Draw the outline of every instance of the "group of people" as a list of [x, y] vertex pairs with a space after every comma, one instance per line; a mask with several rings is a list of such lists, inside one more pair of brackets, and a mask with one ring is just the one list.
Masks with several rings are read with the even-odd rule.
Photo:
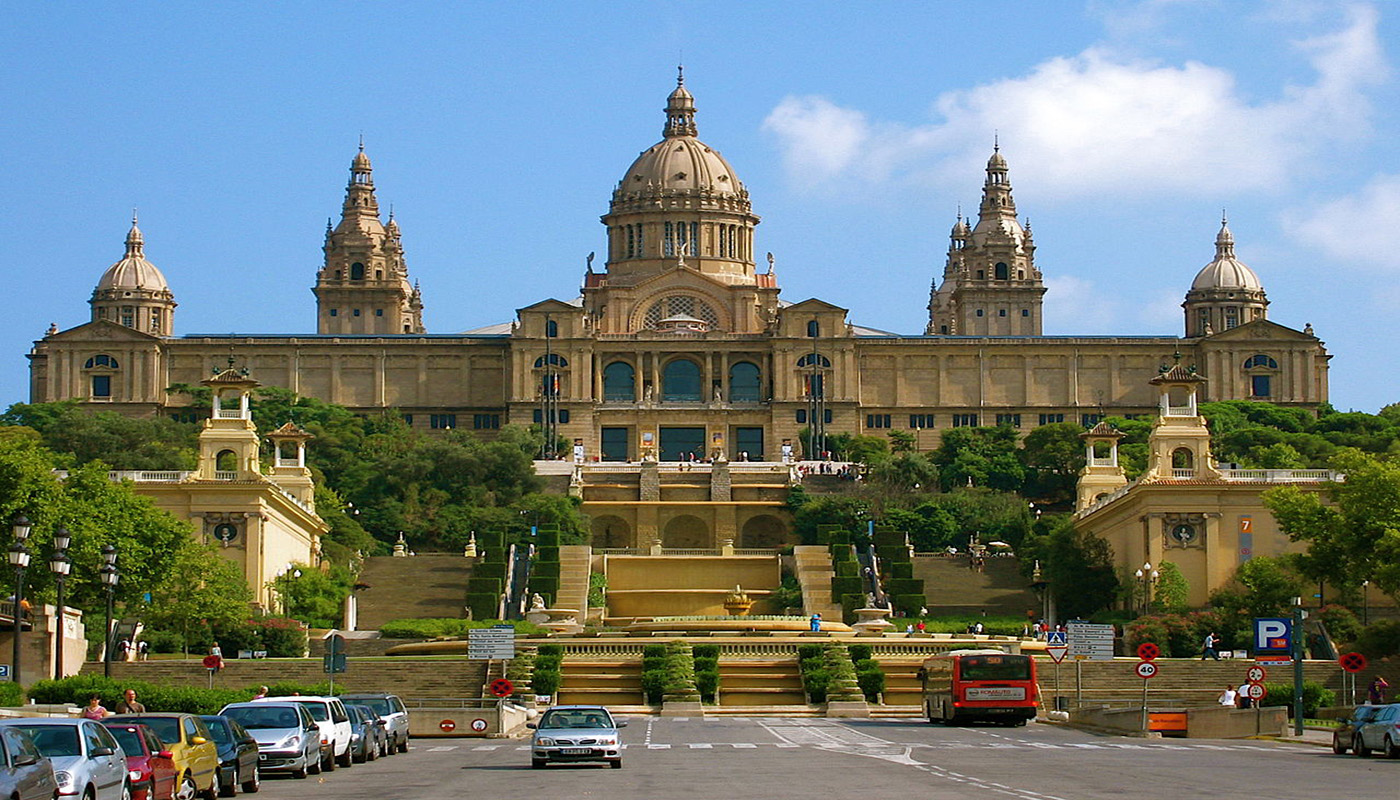
[[1227, 685], [1217, 700], [1221, 706], [1228, 707], [1245, 709], [1252, 708], [1254, 704], [1253, 699], [1246, 693], [1242, 691], [1237, 691], [1233, 685]]
[[123, 661], [138, 660], [143, 661], [148, 660], [149, 654], [149, 642], [143, 640], [134, 642], [128, 639], [122, 639], [117, 645], [117, 656], [119, 660]]
[[800, 464], [797, 468], [798, 476], [805, 476], [809, 474], [818, 475], [833, 475], [846, 480], [858, 480], [860, 475], [856, 465], [852, 463], [841, 463], [829, 461], [820, 461], [822, 462]]
[[129, 688], [124, 691], [122, 700], [117, 703], [115, 712], [110, 711], [101, 705], [101, 699], [99, 695], [91, 695], [80, 716], [87, 719], [100, 720], [113, 713], [120, 714], [140, 714], [146, 712], [146, 707], [137, 700], [137, 692], [133, 689]]

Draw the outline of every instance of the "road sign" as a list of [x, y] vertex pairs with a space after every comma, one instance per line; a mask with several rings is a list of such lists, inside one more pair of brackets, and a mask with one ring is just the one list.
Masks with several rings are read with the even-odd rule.
[[11, 669], [9, 664], [0, 664], [0, 679], [7, 680], [11, 679]]
[[1095, 624], [1080, 622], [1072, 622], [1067, 625], [1069, 654], [1076, 660], [1113, 660], [1114, 628], [1111, 624]]
[[487, 720], [480, 718], [474, 718], [470, 724], [471, 729], [476, 732], [484, 732], [488, 726]]
[[1067, 634], [1063, 631], [1048, 631], [1046, 637], [1046, 642], [1048, 646], [1067, 646]]
[[1139, 658], [1145, 661], [1152, 661], [1160, 655], [1160, 648], [1153, 643], [1147, 642], [1139, 645], [1136, 652]]
[[1261, 683], [1267, 676], [1266, 670], [1258, 666], [1250, 668], [1247, 673], [1247, 680], [1251, 683]]
[[1138, 676], [1145, 680], [1153, 677], [1157, 674], [1158, 670], [1157, 666], [1152, 661], [1141, 661], [1136, 665], [1135, 670]]
[[512, 682], [506, 679], [502, 678], [494, 681], [489, 685], [489, 692], [494, 696], [500, 698], [509, 696], [513, 693], [514, 689]]
[[202, 659], [202, 663], [205, 668], [212, 670], [216, 670], [221, 669], [223, 660], [221, 656], [212, 654], [206, 656]]
[[468, 658], [475, 660], [505, 660], [514, 658], [515, 650], [515, 632], [513, 626], [474, 629], [468, 630]]
[[441, 731], [449, 733], [455, 730], [456, 725], [454, 721], [449, 719], [444, 719], [438, 724]]
[[1255, 618], [1254, 623], [1253, 651], [1256, 656], [1292, 656], [1292, 620], [1285, 618]]
[[330, 674], [337, 674], [347, 672], [347, 663], [346, 654], [342, 653], [329, 653], [323, 657], [323, 672]]
[[1245, 692], [1248, 697], [1256, 701], [1264, 698], [1267, 692], [1264, 686], [1259, 683], [1250, 683], [1245, 688]]
[[[1367, 665], [1367, 660], [1365, 656], [1356, 652], [1353, 652], [1342, 655], [1339, 659], [1339, 663], [1343, 670], [1347, 672], [1354, 673], [1359, 672], [1365, 669]], [[0, 677], [4, 677], [8, 672], [0, 673]]]
[[1068, 651], [1068, 647], [1064, 646], [1050, 646], [1046, 648], [1046, 652], [1056, 664], [1061, 663], [1065, 657]]

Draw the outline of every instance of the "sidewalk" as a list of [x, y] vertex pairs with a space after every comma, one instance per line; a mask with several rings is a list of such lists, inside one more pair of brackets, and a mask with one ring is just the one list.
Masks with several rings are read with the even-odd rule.
[[1293, 736], [1293, 729], [1290, 724], [1287, 736], [1262, 736], [1253, 738], [1295, 743], [1330, 748], [1332, 744], [1333, 729], [1327, 728], [1313, 728], [1305, 727], [1302, 736]]

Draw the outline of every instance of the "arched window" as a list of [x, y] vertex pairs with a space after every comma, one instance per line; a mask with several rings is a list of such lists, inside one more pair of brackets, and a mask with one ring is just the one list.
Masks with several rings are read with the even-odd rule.
[[605, 367], [603, 373], [603, 388], [604, 400], [611, 401], [633, 402], [635, 398], [635, 371], [631, 364], [616, 360]]
[[363, 280], [365, 276], [365, 265], [360, 262], [355, 262], [351, 264], [350, 275], [351, 280]]
[[98, 354], [88, 359], [85, 363], [84, 369], [102, 368], [117, 369], [119, 365], [116, 359], [106, 354]]
[[1265, 354], [1257, 354], [1247, 359], [1244, 363], [1244, 369], [1256, 368], [1257, 367], [1271, 369], [1278, 369], [1278, 364], [1275, 359]]
[[759, 367], [755, 364], [746, 361], [733, 364], [730, 369], [729, 382], [729, 398], [731, 402], [756, 402], [762, 399], [761, 374]]
[[685, 358], [678, 358], [665, 365], [662, 376], [662, 401], [697, 402], [702, 400], [701, 373], [700, 366], [695, 362]]
[[1194, 469], [1194, 455], [1190, 449], [1184, 448], [1178, 448], [1172, 452], [1172, 467], [1175, 469]]
[[224, 472], [236, 471], [238, 468], [237, 454], [232, 450], [222, 450], [216, 456], [216, 470]]
[[533, 366], [538, 369], [543, 367], [547, 364], [559, 367], [568, 367], [569, 363], [565, 358], [556, 353], [551, 353], [546, 356], [542, 356], [536, 359]]
[[557, 322], [551, 319], [546, 321], [546, 338], [558, 338], [558, 327]]
[[810, 338], [818, 338], [820, 334], [820, 326], [818, 320], [812, 320], [807, 323], [807, 336]]
[[1009, 266], [1004, 262], [999, 262], [995, 264], [995, 278], [998, 280], [1007, 280], [1009, 277]]
[[831, 364], [830, 360], [826, 357], [819, 354], [809, 353], [799, 358], [796, 365], [800, 368], [805, 367], [810, 367], [815, 363], [818, 367], [829, 368]]

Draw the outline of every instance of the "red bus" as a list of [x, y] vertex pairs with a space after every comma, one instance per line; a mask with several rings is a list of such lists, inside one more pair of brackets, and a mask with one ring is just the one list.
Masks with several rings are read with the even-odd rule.
[[1036, 716], [1038, 703], [1035, 662], [1033, 658], [993, 649], [951, 651], [928, 658], [917, 672], [922, 682], [924, 711], [929, 721], [955, 724], [971, 721], [986, 721], [1008, 725], [1022, 725]]

